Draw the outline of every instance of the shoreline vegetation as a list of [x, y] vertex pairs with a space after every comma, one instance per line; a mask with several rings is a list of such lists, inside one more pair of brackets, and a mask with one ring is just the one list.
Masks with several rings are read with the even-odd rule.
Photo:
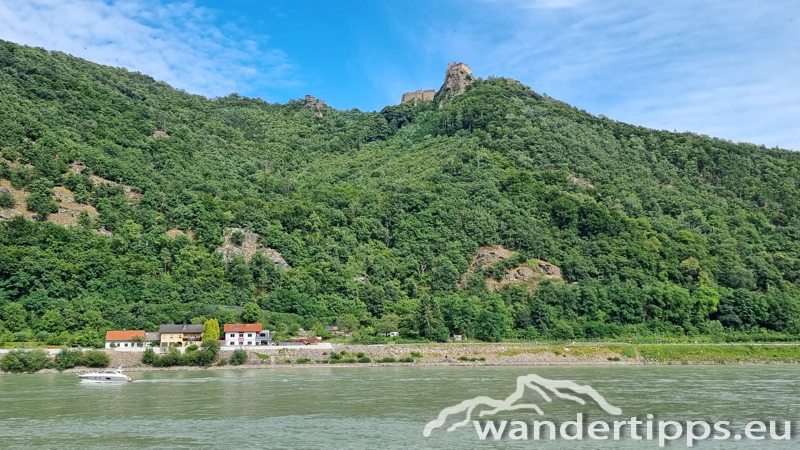
[[[238, 369], [256, 369], [310, 367], [460, 366], [540, 366], [563, 365], [695, 365], [736, 364], [790, 364], [800, 362], [800, 344], [572, 344], [434, 344], [375, 346], [353, 345], [337, 346], [332, 349], [288, 348], [248, 349], [246, 359], [235, 365], [231, 363], [234, 351], [222, 350], [211, 365], [176, 365], [158, 367], [141, 361], [143, 352], [108, 351], [110, 367], [123, 366], [128, 372]], [[72, 367], [60, 372], [52, 366], [32, 373], [76, 373], [86, 371], [88, 367]]]

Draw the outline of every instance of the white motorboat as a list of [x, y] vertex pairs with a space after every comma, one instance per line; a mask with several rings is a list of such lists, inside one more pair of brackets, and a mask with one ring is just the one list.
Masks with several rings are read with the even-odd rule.
[[118, 369], [114, 370], [105, 370], [101, 372], [92, 372], [77, 374], [77, 376], [81, 381], [105, 383], [124, 382], [128, 382], [132, 381], [131, 378], [122, 371], [122, 366]]

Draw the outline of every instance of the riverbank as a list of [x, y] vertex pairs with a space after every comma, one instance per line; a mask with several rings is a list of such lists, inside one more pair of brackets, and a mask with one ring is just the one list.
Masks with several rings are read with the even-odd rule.
[[[746, 364], [791, 364], [800, 362], [800, 345], [794, 344], [696, 345], [641, 345], [607, 344], [543, 345], [527, 344], [421, 344], [376, 346], [354, 345], [337, 345], [330, 349], [321, 349], [304, 346], [248, 348], [248, 358], [244, 364], [235, 366], [214, 364], [208, 367], [180, 366], [155, 368], [141, 362], [141, 352], [107, 350], [111, 360], [110, 367], [123, 366], [128, 372], [147, 371], [184, 371], [233, 369], [261, 369], [295, 367], [376, 367], [399, 366], [550, 366], [573, 365], [593, 366], [602, 365]], [[84, 372], [88, 368], [79, 367], [63, 371], [67, 373]], [[219, 359], [229, 359], [232, 351], [220, 351]], [[57, 373], [55, 369], [45, 369], [36, 373]], [[370, 362], [356, 362], [358, 358], [369, 358]], [[331, 353], [336, 353], [339, 358], [331, 358]], [[392, 359], [398, 362], [387, 362]]]

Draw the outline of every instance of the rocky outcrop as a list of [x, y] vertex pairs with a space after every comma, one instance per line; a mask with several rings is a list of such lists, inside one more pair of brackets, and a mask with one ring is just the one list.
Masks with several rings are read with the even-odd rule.
[[543, 260], [532, 260], [527, 264], [508, 270], [500, 281], [490, 278], [486, 280], [487, 287], [491, 291], [499, 290], [505, 285], [522, 283], [526, 284], [531, 288], [537, 285], [542, 281], [546, 279], [550, 279], [556, 281], [562, 281], [561, 271], [559, 267]]
[[[286, 262], [278, 251], [271, 248], [265, 247], [258, 241], [259, 236], [257, 233], [240, 228], [226, 228], [223, 233], [223, 237], [225, 241], [222, 246], [217, 249], [222, 255], [225, 262], [230, 262], [234, 254], [238, 254], [243, 256], [249, 262], [256, 253], [262, 254], [273, 261], [285, 270], [291, 269], [291, 266]], [[242, 234], [243, 239], [241, 243], [234, 243], [233, 235], [238, 232]]]
[[[503, 277], [500, 281], [494, 278], [487, 278], [486, 283], [490, 291], [495, 291], [508, 284], [523, 283], [533, 287], [546, 278], [556, 281], [562, 280], [562, 275], [559, 267], [546, 261], [534, 259], [524, 264], [506, 271]], [[512, 257], [514, 252], [501, 246], [485, 246], [480, 248], [474, 256], [470, 267], [459, 283], [462, 288], [466, 287], [466, 276], [477, 273], [485, 269], [490, 268], [502, 261]]]
[[467, 64], [454, 62], [448, 65], [444, 82], [439, 92], [439, 103], [440, 105], [452, 99], [456, 96], [465, 92], [467, 87], [474, 81], [470, 67]]
[[323, 117], [323, 109], [329, 108], [326, 104], [324, 100], [318, 99], [310, 95], [305, 95], [305, 103], [306, 107], [310, 108], [315, 111], [315, 117]]
[[480, 248], [473, 258], [473, 260], [468, 273], [473, 274], [479, 271], [493, 266], [502, 260], [510, 258], [514, 252], [501, 246], [491, 247], [485, 246]]
[[420, 89], [412, 92], [407, 92], [402, 95], [401, 99], [401, 103], [404, 103], [412, 101], [416, 103], [416, 102], [421, 101], [433, 101], [436, 91], [432, 89]]
[[[100, 215], [92, 205], [76, 203], [72, 192], [63, 186], [57, 186], [53, 188], [53, 195], [59, 211], [48, 215], [48, 220], [59, 225], [77, 225], [79, 222], [80, 213], [85, 210], [91, 219]], [[0, 220], [9, 220], [16, 216], [20, 215], [29, 220], [33, 219], [35, 213], [27, 210], [27, 191], [13, 188], [8, 180], [0, 180], [0, 191], [8, 191], [14, 197], [15, 203], [14, 207], [10, 208], [0, 208]]]

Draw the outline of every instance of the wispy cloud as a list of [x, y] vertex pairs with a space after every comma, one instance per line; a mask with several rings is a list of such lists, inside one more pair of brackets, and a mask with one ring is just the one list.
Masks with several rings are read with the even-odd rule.
[[796, 86], [800, 75], [800, 12], [789, 2], [675, 0], [670, 2], [551, 0], [477, 0], [462, 6], [463, 17], [434, 18], [423, 36], [409, 36], [424, 53], [446, 60], [458, 59], [469, 63], [477, 76], [497, 75], [517, 78], [533, 88], [596, 114], [604, 114], [615, 119], [660, 129], [688, 130], [738, 141], [745, 141], [800, 150], [800, 89]]
[[298, 84], [294, 63], [282, 50], [267, 47], [268, 36], [249, 34], [230, 23], [219, 24], [214, 11], [197, 6], [190, 2], [163, 2], [148, 0], [103, 1], [99, 0], [34, 0], [30, 1], [0, 0], [0, 38], [23, 44], [61, 51], [96, 62], [142, 72], [182, 89], [211, 97], [226, 95], [233, 92], [245, 92], [256, 81], [263, 91], [273, 87], [280, 88]]

